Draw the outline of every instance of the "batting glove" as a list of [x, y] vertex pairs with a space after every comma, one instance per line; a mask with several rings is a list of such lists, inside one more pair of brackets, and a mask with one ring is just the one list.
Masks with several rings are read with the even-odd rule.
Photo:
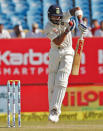
[[73, 19], [69, 22], [70, 28], [69, 27], [70, 31], [73, 31], [75, 29], [76, 25], [75, 19], [74, 21]]
[[66, 34], [69, 34], [67, 33], [74, 30], [76, 25], [75, 20], [71, 20], [70, 22], [69, 20], [68, 26], [65, 31]]
[[83, 34], [87, 33], [88, 29], [87, 31], [87, 26], [86, 26], [83, 24], [79, 24], [78, 27], [80, 32]]

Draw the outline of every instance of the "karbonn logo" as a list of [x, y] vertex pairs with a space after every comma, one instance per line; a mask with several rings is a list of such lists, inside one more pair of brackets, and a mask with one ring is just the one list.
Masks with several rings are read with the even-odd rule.
[[65, 98], [63, 104], [66, 106], [77, 106], [75, 105], [80, 106], [89, 106], [90, 103], [94, 103], [92, 102], [98, 101], [98, 104], [101, 106], [103, 106], [103, 91], [99, 91], [99, 92], [94, 91], [90, 90], [92, 91], [88, 91], [84, 93], [80, 92], [82, 91], [74, 92], [75, 91], [69, 92], [71, 91], [66, 92]]
[[80, 54], [82, 46], [82, 42], [83, 44], [82, 40], [79, 40], [79, 45], [77, 53]]
[[30, 64], [33, 65], [37, 65], [46, 64], [47, 66], [48, 62], [48, 53], [46, 52], [47, 53], [35, 52], [34, 53], [33, 49], [29, 49], [29, 51], [28, 52], [23, 54], [24, 53], [17, 52], [19, 53], [13, 53], [10, 51], [6, 51], [3, 53], [0, 52], [0, 64], [1, 66], [3, 62], [5, 65], [26, 65]]

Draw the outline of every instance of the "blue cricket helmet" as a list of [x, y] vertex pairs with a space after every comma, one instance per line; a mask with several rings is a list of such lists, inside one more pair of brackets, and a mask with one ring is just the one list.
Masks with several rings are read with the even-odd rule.
[[59, 16], [60, 17], [60, 21], [61, 21], [63, 17], [63, 13], [61, 7], [57, 5], [51, 5], [48, 10], [48, 17], [50, 21], [54, 24], [59, 24], [59, 23], [58, 19], [57, 21], [53, 21], [51, 18], [51, 16]]

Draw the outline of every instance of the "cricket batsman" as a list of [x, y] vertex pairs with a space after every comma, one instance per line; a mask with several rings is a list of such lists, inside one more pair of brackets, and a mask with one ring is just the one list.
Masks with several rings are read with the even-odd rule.
[[[63, 99], [65, 95], [66, 90], [68, 83], [68, 79], [71, 72], [72, 66], [73, 61], [74, 51], [72, 47], [72, 39], [71, 30], [72, 32], [75, 28], [75, 24], [76, 25], [74, 20], [70, 20], [71, 17], [73, 16], [77, 17], [79, 22], [82, 18], [83, 14], [82, 10], [78, 7], [72, 9], [64, 13], [63, 13], [61, 8], [57, 5], [51, 5], [48, 10], [48, 17], [49, 21], [46, 26], [45, 28], [45, 32], [47, 36], [51, 41], [51, 47], [49, 53], [49, 66], [48, 85], [48, 90], [49, 108], [49, 114], [50, 112], [48, 119], [49, 120], [53, 122], [58, 122], [59, 120], [59, 116], [61, 113], [61, 107]], [[81, 23], [79, 23], [78, 27], [80, 32], [82, 33], [86, 33], [87, 29], [87, 27]]]

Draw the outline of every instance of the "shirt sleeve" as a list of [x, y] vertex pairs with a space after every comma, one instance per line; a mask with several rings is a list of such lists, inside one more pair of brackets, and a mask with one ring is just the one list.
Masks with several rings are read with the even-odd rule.
[[52, 27], [48, 25], [47, 25], [44, 31], [44, 32], [46, 35], [51, 41], [56, 38], [59, 34], [58, 30], [57, 29]]

